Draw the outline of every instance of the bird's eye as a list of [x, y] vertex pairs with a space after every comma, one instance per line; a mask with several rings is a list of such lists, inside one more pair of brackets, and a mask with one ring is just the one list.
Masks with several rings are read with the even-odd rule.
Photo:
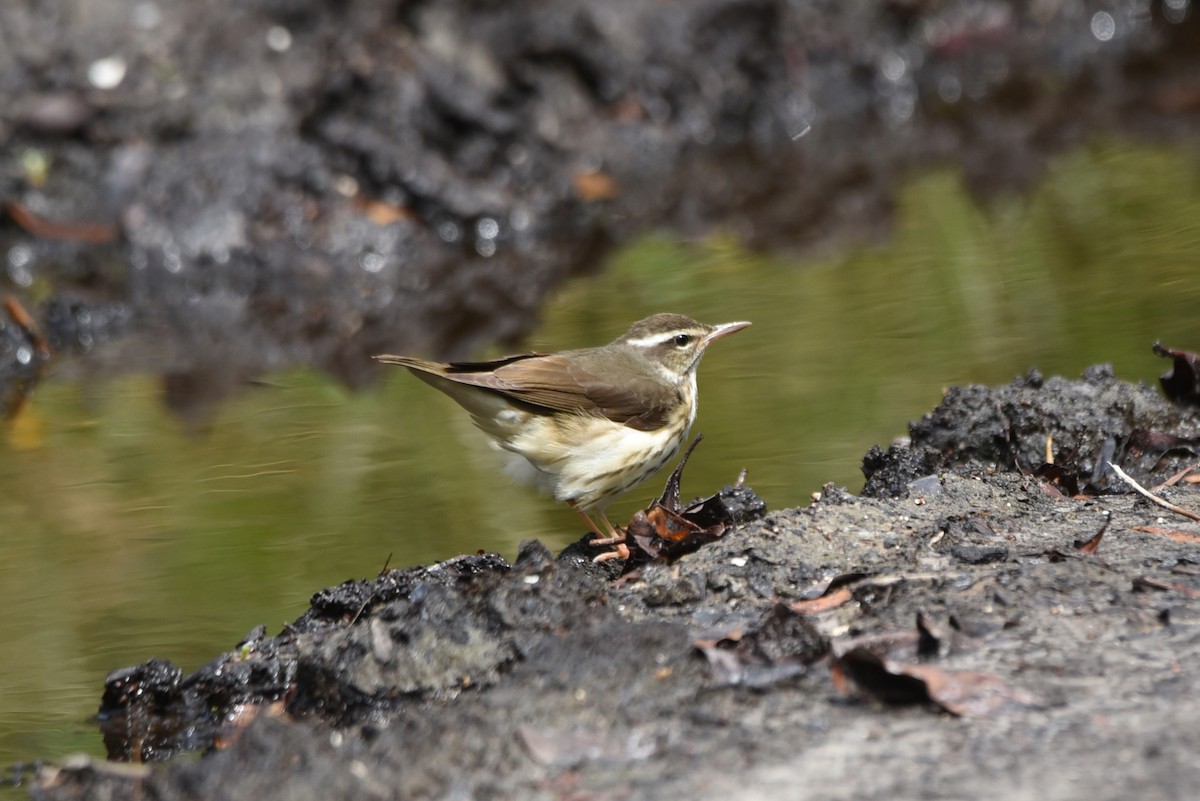
[[686, 347], [692, 340], [692, 336], [687, 334], [678, 334], [671, 339], [675, 345], [679, 347]]

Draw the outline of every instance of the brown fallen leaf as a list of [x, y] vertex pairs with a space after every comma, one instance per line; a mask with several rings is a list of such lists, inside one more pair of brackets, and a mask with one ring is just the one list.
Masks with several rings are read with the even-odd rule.
[[1033, 475], [1041, 480], [1043, 489], [1053, 495], [1067, 497], [1075, 497], [1081, 492], [1075, 473], [1068, 465], [1049, 463], [1045, 463], [1033, 471]]
[[1161, 455], [1171, 452], [1186, 452], [1195, 455], [1200, 451], [1200, 439], [1193, 437], [1185, 437], [1168, 431], [1149, 429], [1138, 429], [1131, 432], [1126, 444], [1128, 454], [1156, 454]]
[[835, 685], [848, 690], [852, 685], [884, 703], [903, 705], [928, 702], [930, 698], [923, 683], [919, 679], [898, 673], [890, 669], [884, 659], [865, 647], [855, 647], [841, 654], [831, 664]]
[[1152, 352], [1161, 357], [1174, 359], [1172, 369], [1160, 377], [1160, 383], [1167, 398], [1176, 404], [1194, 406], [1200, 405], [1200, 354], [1165, 347], [1157, 341], [1152, 347]]
[[855, 584], [862, 580], [877, 576], [874, 572], [862, 570], [853, 570], [830, 576], [815, 582], [797, 595], [803, 600], [812, 600], [828, 594], [841, 587]]
[[1148, 590], [1169, 591], [1178, 593], [1189, 599], [1200, 598], [1200, 589], [1176, 582], [1168, 582], [1143, 576], [1132, 579], [1132, 588], [1134, 592], [1144, 592]]
[[838, 608], [853, 599], [852, 589], [848, 586], [843, 586], [832, 592], [814, 599], [805, 599], [789, 603], [788, 607], [799, 614], [816, 614]]
[[956, 715], [968, 717], [991, 717], [1011, 706], [1038, 707], [1044, 706], [1045, 702], [1036, 695], [1011, 686], [997, 675], [980, 671], [954, 671], [931, 665], [914, 664], [901, 667], [904, 674], [922, 680], [932, 701], [944, 709]]
[[840, 681], [844, 687], [847, 678], [865, 692], [885, 703], [900, 705], [930, 702], [955, 715], [971, 717], [991, 717], [1014, 705], [1032, 707], [1044, 706], [1045, 702], [1034, 694], [1012, 687], [995, 674], [978, 671], [955, 671], [928, 664], [902, 663], [876, 654], [864, 647], [857, 647], [843, 654], [834, 661], [833, 670], [842, 674]]
[[1200, 543], [1200, 532], [1196, 532], [1180, 529], [1170, 529], [1154, 526], [1137, 525], [1132, 527], [1133, 530], [1141, 532], [1165, 536], [1178, 542], [1189, 543]]
[[636, 513], [625, 528], [625, 544], [630, 550], [622, 571], [624, 575], [631, 574], [647, 562], [657, 559], [674, 560], [722, 537], [740, 523], [761, 516], [766, 507], [751, 490], [744, 485], [745, 470], [740, 474], [736, 483], [713, 495], [683, 506], [680, 489], [683, 471], [692, 453], [703, 437], [698, 435], [688, 447], [676, 468], [669, 477], [661, 497], [647, 508]]
[[594, 200], [608, 200], [619, 196], [619, 188], [615, 180], [606, 173], [598, 171], [584, 171], [575, 173], [572, 177], [573, 186], [575, 193], [580, 199], [589, 201]]
[[386, 225], [397, 222], [414, 219], [413, 213], [408, 207], [370, 198], [356, 198], [356, 206], [370, 222], [379, 225]]
[[[850, 571], [833, 577], [823, 582], [819, 582], [803, 594], [808, 596], [788, 604], [789, 608], [801, 614], [814, 614], [836, 608], [855, 598], [858, 593], [875, 589], [887, 590], [904, 582], [936, 580], [935, 574], [920, 573], [879, 575], [864, 571]], [[816, 588], [821, 588], [819, 595], [812, 592]]]
[[1077, 541], [1074, 543], [1076, 551], [1082, 554], [1089, 555], [1095, 554], [1098, 550], [1101, 541], [1111, 521], [1111, 517], [1108, 517], [1094, 536], [1085, 541]]
[[78, 241], [96, 244], [101, 244], [113, 241], [119, 235], [116, 225], [103, 223], [62, 223], [46, 219], [36, 214], [23, 204], [14, 201], [6, 204], [5, 208], [10, 216], [22, 229], [39, 238]]
[[1200, 482], [1200, 475], [1193, 473], [1200, 468], [1200, 463], [1187, 466], [1173, 475], [1163, 482], [1153, 488], [1153, 491], [1158, 492], [1168, 487], [1172, 487], [1176, 485], [1181, 481], [1188, 483], [1195, 483]]

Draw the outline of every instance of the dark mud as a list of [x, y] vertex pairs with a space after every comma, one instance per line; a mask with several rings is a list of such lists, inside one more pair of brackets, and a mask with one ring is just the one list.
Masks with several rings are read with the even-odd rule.
[[1106, 3], [893, 2], [789, 3], [778, 0], [559, 2], [549, 14], [542, 4], [441, 0], [412, 4], [368, 2], [71, 2], [4, 3], [0, 20], [0, 287], [28, 309], [34, 329], [0, 312], [0, 400], [12, 409], [58, 355], [87, 355], [62, 368], [100, 378], [129, 370], [160, 375], [172, 409], [202, 419], [216, 402], [265, 370], [313, 364], [356, 386], [376, 375], [368, 356], [385, 350], [462, 357], [484, 342], [512, 343], [533, 328], [540, 303], [564, 279], [593, 269], [609, 248], [650, 229], [669, 228], [685, 236], [720, 228], [755, 246], [794, 247], [859, 239], [886, 230], [896, 188], [907, 174], [936, 163], [957, 166], [981, 198], [1031, 185], [1049, 155], [1106, 133], [1192, 142], [1199, 123], [1200, 17], [1183, 4], [1122, 0]]
[[[672, 564], [650, 564], [614, 582], [617, 565], [598, 566], [570, 551], [556, 559], [537, 543], [526, 544], [514, 565], [484, 554], [344, 584], [315, 594], [310, 610], [274, 638], [259, 631], [188, 678], [161, 661], [117, 672], [109, 678], [102, 713], [109, 748], [120, 758], [163, 760], [179, 749], [207, 749], [205, 757], [144, 766], [82, 764], [43, 771], [36, 799], [117, 798], [810, 798], [1185, 799], [1200, 785], [1200, 694], [1200, 525], [1153, 505], [1092, 464], [1109, 447], [1129, 473], [1148, 485], [1196, 462], [1197, 413], [1174, 408], [1149, 388], [1116, 381], [1106, 368], [1093, 368], [1080, 382], [1027, 376], [1003, 388], [956, 388], [934, 412], [912, 425], [913, 444], [869, 455], [873, 498], [829, 486], [813, 506], [770, 513]], [[1157, 490], [1182, 507], [1200, 508], [1194, 483]], [[1100, 484], [1072, 498], [1061, 492], [1063, 471]], [[1035, 476], [1050, 435], [1060, 474]], [[1176, 443], [1152, 454], [1142, 446], [1169, 435]]]

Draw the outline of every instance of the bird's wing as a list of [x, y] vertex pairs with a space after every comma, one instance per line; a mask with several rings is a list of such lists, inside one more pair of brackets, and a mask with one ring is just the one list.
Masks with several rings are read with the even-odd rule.
[[618, 387], [603, 375], [602, 365], [581, 365], [579, 360], [565, 358], [560, 354], [527, 353], [484, 362], [460, 362], [445, 364], [408, 357], [387, 355], [374, 357], [382, 362], [402, 365], [421, 372], [432, 374], [456, 383], [488, 389], [528, 405], [550, 411], [562, 411], [601, 416], [639, 430], [655, 430], [668, 422], [668, 406], [653, 401], [662, 390], [646, 377], [624, 375]]
[[490, 364], [482, 370], [459, 372], [461, 365], [452, 365], [445, 377], [498, 391], [521, 402], [553, 410], [595, 415], [641, 430], [654, 430], [667, 423], [667, 410], [664, 405], [654, 406], [654, 400], [662, 390], [640, 376], [623, 375], [619, 385], [608, 379], [598, 367], [603, 365], [582, 365], [579, 359], [568, 359], [559, 354], [531, 354], [524, 357], [512, 357]]

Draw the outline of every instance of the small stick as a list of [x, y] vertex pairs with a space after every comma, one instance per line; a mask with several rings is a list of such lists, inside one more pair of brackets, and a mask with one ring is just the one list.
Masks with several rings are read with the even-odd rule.
[[115, 240], [118, 234], [117, 225], [105, 223], [60, 223], [41, 217], [19, 202], [10, 202], [3, 206], [15, 223], [23, 229], [34, 236], [41, 238], [84, 242], [94, 244], [103, 244]]
[[1200, 463], [1196, 463], [1191, 465], [1172, 476], [1165, 481], [1154, 488], [1155, 491], [1160, 491], [1166, 487], [1171, 487], [1176, 485], [1190, 473], [1195, 470], [1200, 469]]
[[1175, 505], [1145, 489], [1113, 462], [1108, 462], [1109, 466], [1119, 478], [1129, 485], [1137, 492], [1153, 502], [1171, 511], [1193, 520], [1200, 521], [1200, 514]]

